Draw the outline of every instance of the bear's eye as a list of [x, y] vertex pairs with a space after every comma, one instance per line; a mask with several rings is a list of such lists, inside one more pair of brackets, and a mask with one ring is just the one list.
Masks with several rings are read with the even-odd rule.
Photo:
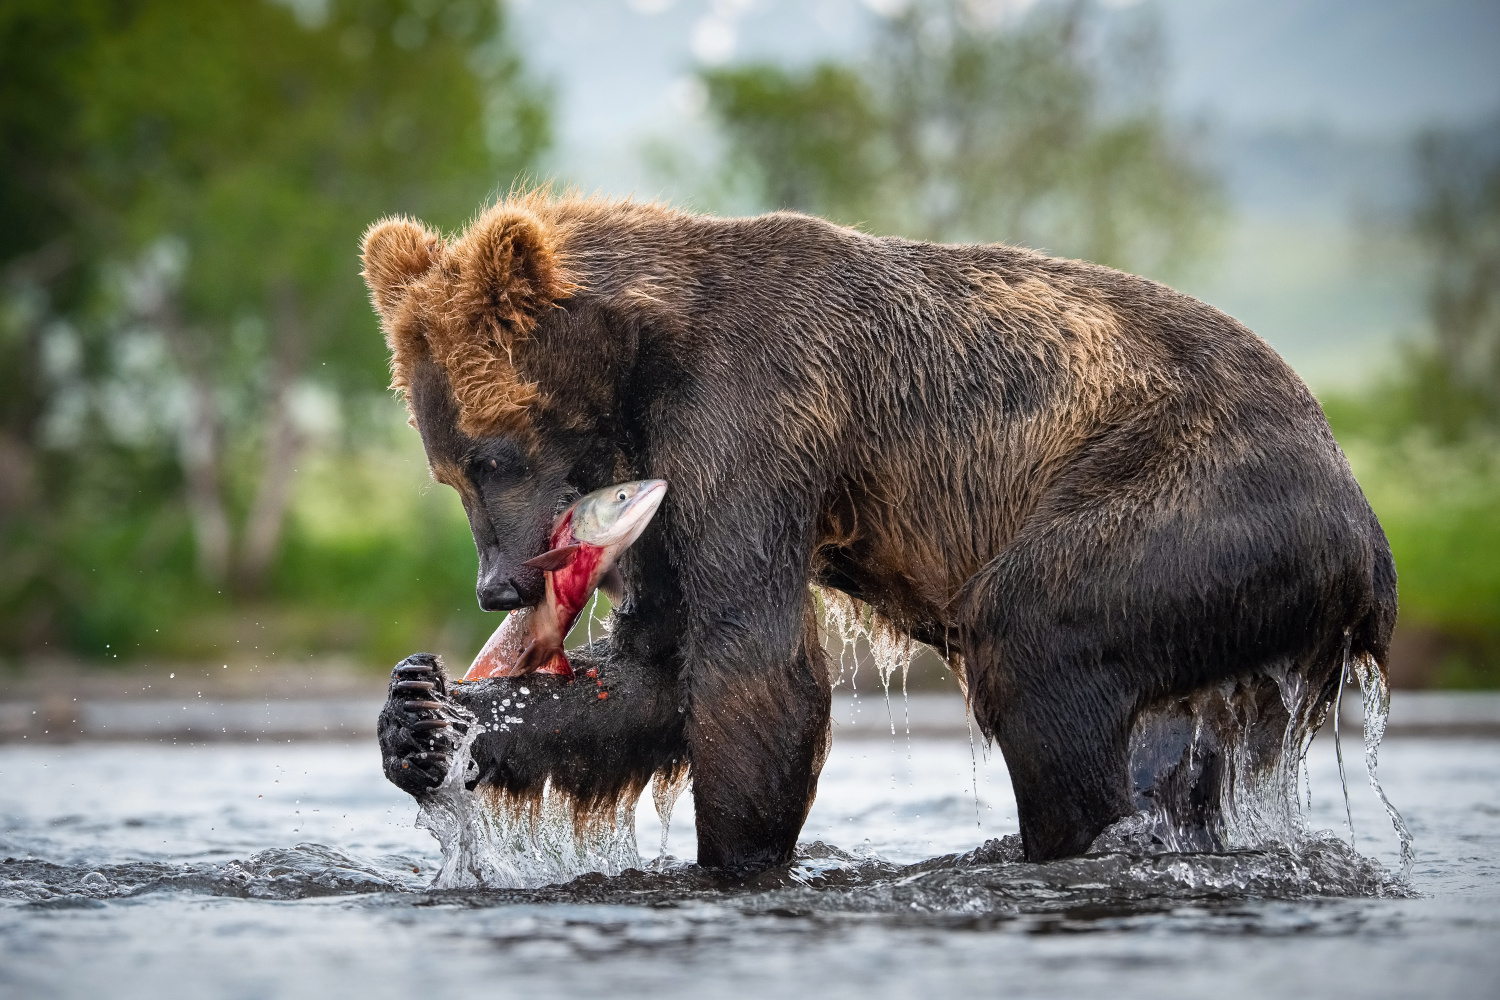
[[475, 457], [469, 464], [470, 474], [475, 480], [490, 483], [501, 483], [524, 478], [526, 471], [525, 462], [506, 455], [487, 457]]
[[513, 443], [502, 439], [484, 442], [466, 457], [466, 471], [476, 484], [488, 488], [505, 488], [526, 478], [528, 471], [527, 453]]

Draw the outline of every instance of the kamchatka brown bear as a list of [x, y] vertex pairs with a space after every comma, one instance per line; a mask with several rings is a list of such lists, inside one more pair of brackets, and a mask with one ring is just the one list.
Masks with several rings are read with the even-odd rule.
[[830, 688], [810, 584], [865, 602], [890, 626], [938, 650], [961, 676], [980, 730], [1000, 745], [1015, 789], [1026, 856], [1040, 860], [1080, 853], [1114, 820], [1153, 806], [1208, 829], [1228, 770], [1224, 748], [1187, 740], [1187, 722], [1218, 691], [1218, 724], [1248, 731], [1257, 767], [1281, 761], [1289, 733], [1321, 719], [1351, 658], [1383, 665], [1396, 611], [1395, 571], [1386, 540], [1309, 390], [1269, 346], [1225, 314], [1149, 279], [1003, 245], [942, 245], [869, 235], [791, 212], [728, 220], [627, 201], [553, 197], [543, 191], [497, 203], [454, 239], [403, 218], [376, 223], [363, 239], [364, 272], [434, 477], [460, 492], [479, 553], [478, 601], [490, 611], [536, 604], [543, 577], [522, 562], [542, 552], [553, 517], [578, 495], [617, 481], [662, 477], [671, 487], [654, 524], [621, 561], [626, 594], [609, 637], [574, 657], [596, 677], [499, 679], [450, 688], [434, 658], [421, 654], [398, 666], [380, 731], [388, 776], [416, 795], [441, 779], [467, 713], [490, 725], [471, 750], [483, 785], [526, 796], [548, 782], [596, 808], [638, 793], [654, 772], [691, 767], [700, 864], [747, 869], [788, 859], [811, 802], [830, 733]]

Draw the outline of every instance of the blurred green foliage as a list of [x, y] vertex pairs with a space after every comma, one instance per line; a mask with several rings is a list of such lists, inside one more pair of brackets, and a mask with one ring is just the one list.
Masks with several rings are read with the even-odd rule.
[[974, 6], [947, 0], [924, 0], [883, 21], [869, 51], [850, 65], [823, 63], [801, 71], [761, 63], [702, 72], [711, 111], [728, 148], [719, 188], [748, 198], [757, 208], [797, 208], [880, 232], [947, 241], [1007, 241], [1143, 272], [1172, 272], [1202, 250], [1217, 228], [1222, 206], [1214, 176], [1200, 162], [1190, 136], [1170, 126], [1160, 109], [1156, 68], [1163, 62], [1161, 37], [1149, 8], [1105, 20], [1088, 4], [1041, 4], [1017, 22], [976, 20]]
[[873, 147], [882, 119], [864, 82], [852, 69], [825, 63], [798, 74], [771, 65], [759, 64], [704, 72], [703, 77], [714, 112], [731, 145], [731, 169], [749, 174], [758, 201], [766, 207], [802, 209], [847, 222], [860, 221], [881, 181], [882, 166]]
[[[0, 9], [0, 255], [0, 417], [0, 653], [66, 650], [93, 656], [208, 655], [247, 645], [234, 622], [259, 622], [266, 649], [352, 651], [387, 660], [428, 641], [453, 617], [483, 627], [452, 600], [472, 590], [473, 551], [460, 515], [408, 475], [392, 437], [400, 409], [386, 392], [386, 356], [357, 271], [358, 236], [374, 218], [401, 211], [450, 227], [532, 168], [549, 139], [550, 97], [524, 74], [500, 7], [488, 0], [136, 0], [19, 0]], [[308, 531], [306, 466], [332, 461], [336, 479], [371, 478], [338, 531]], [[370, 509], [392, 496], [406, 497], [400, 521], [372, 531]], [[383, 476], [362, 471], [378, 455], [387, 455]]]
[[[534, 168], [550, 141], [550, 96], [525, 73], [502, 9], [488, 0], [9, 0], [0, 16], [0, 657], [66, 653], [100, 661], [342, 655], [381, 665], [422, 647], [462, 660], [497, 622], [474, 604], [475, 551], [456, 495], [430, 482], [419, 445], [387, 391], [386, 355], [357, 273], [357, 238], [373, 218], [401, 211], [450, 227]], [[799, 69], [758, 62], [700, 72], [719, 144], [667, 158], [706, 207], [724, 210], [803, 209], [880, 232], [947, 240], [1006, 240], [1166, 277], [1204, 255], [1224, 214], [1221, 195], [1190, 134], [1161, 113], [1162, 43], [1149, 7], [1107, 13], [1086, 3], [1044, 3], [996, 22], [977, 17], [982, 4], [918, 0], [883, 21], [863, 54]], [[1423, 136], [1414, 161], [1421, 194], [1404, 229], [1426, 252], [1430, 328], [1383, 383], [1324, 400], [1331, 421], [1390, 536], [1401, 576], [1402, 630], [1427, 637], [1436, 658], [1426, 680], [1454, 687], [1500, 684], [1500, 131]]]
[[1432, 337], [1430, 350], [1417, 353], [1408, 382], [1412, 391], [1413, 415], [1453, 440], [1478, 427], [1500, 428], [1500, 124], [1472, 132], [1432, 132], [1418, 139], [1417, 156], [1422, 195], [1409, 223], [1412, 233], [1428, 251], [1430, 266], [1427, 301]]
[[1427, 334], [1409, 344], [1399, 367], [1372, 386], [1326, 399], [1325, 410], [1389, 536], [1398, 567], [1402, 629], [1427, 634], [1432, 682], [1450, 687], [1500, 687], [1500, 124], [1479, 130], [1428, 133], [1418, 139], [1413, 153], [1419, 194], [1403, 228], [1423, 249], [1427, 263]]

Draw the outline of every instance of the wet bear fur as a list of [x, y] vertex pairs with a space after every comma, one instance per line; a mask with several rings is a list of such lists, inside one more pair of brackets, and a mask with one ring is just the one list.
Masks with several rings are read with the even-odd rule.
[[[1141, 799], [1129, 769], [1136, 720], [1211, 686], [1296, 672], [1319, 713], [1333, 696], [1346, 654], [1384, 661], [1396, 611], [1394, 565], [1384, 536], [1309, 390], [1271, 348], [1232, 318], [1166, 286], [1112, 269], [1001, 245], [943, 245], [874, 236], [792, 212], [725, 220], [637, 202], [554, 197], [542, 191], [497, 203], [451, 239], [406, 218], [376, 223], [363, 241], [365, 274], [434, 477], [460, 492], [480, 555], [479, 602], [492, 611], [537, 603], [542, 577], [521, 563], [542, 551], [552, 518], [578, 495], [617, 481], [655, 477], [671, 485], [654, 523], [620, 563], [626, 591], [609, 639], [583, 658], [599, 672], [525, 721], [482, 737], [473, 750], [484, 783], [525, 791], [548, 779], [598, 801], [639, 788], [644, 776], [681, 758], [691, 764], [701, 864], [758, 867], [788, 859], [811, 802], [829, 737], [830, 690], [810, 584], [862, 600], [896, 628], [933, 647], [959, 672], [980, 730], [1001, 747], [1015, 789], [1026, 856], [1041, 860], [1079, 853]], [[483, 719], [516, 682], [461, 685], [450, 695]], [[381, 731], [390, 770], [412, 753], [402, 721], [421, 710], [394, 714]], [[439, 753], [452, 748], [440, 728], [427, 736]]]

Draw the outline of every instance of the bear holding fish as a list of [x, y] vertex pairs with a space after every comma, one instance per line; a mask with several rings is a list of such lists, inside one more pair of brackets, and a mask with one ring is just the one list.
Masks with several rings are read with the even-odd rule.
[[[363, 241], [365, 276], [433, 476], [461, 495], [479, 553], [478, 601], [487, 610], [535, 609], [496, 636], [485, 677], [454, 685], [425, 653], [397, 666], [379, 732], [387, 776], [414, 795], [439, 784], [469, 718], [490, 718], [526, 685], [524, 720], [481, 733], [469, 747], [481, 786], [522, 797], [557, 788], [587, 810], [608, 810], [684, 760], [692, 773], [700, 864], [743, 871], [788, 860], [812, 800], [830, 739], [830, 687], [814, 588], [860, 604], [887, 627], [937, 650], [957, 675], [982, 734], [999, 745], [1012, 778], [1026, 857], [1039, 861], [1084, 852], [1117, 819], [1154, 809], [1213, 845], [1232, 741], [1251, 749], [1234, 774], [1276, 770], [1324, 716], [1349, 670], [1383, 672], [1396, 610], [1395, 571], [1386, 539], [1308, 389], [1267, 344], [1225, 314], [1151, 280], [1007, 246], [949, 246], [874, 236], [794, 213], [725, 220], [635, 202], [553, 196], [543, 190], [499, 202], [453, 239], [404, 218], [373, 225]], [[668, 482], [650, 521], [600, 578], [618, 597], [608, 637], [557, 657], [566, 618], [595, 573], [556, 535], [576, 499], [614, 483]]]

